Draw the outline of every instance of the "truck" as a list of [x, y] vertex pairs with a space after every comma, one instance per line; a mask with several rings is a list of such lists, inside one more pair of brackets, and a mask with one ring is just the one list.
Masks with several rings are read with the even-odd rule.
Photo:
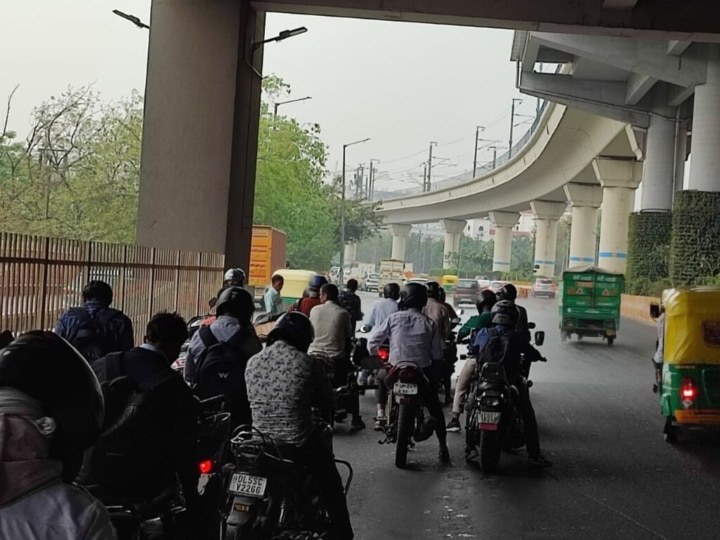
[[568, 268], [564, 271], [559, 289], [559, 308], [561, 341], [565, 341], [575, 334], [579, 340], [585, 337], [602, 337], [610, 347], [614, 344], [619, 328], [623, 285], [623, 275], [599, 267], [588, 266]]
[[248, 275], [248, 286], [254, 294], [255, 301], [261, 303], [266, 288], [269, 284], [272, 276], [277, 270], [286, 268], [286, 234], [282, 231], [269, 226], [259, 225], [253, 225], [250, 260], [250, 265]]
[[389, 283], [396, 283], [401, 286], [405, 280], [404, 271], [405, 266], [404, 261], [393, 259], [382, 259], [379, 263], [379, 270], [378, 295], [382, 297], [382, 292], [385, 285]]

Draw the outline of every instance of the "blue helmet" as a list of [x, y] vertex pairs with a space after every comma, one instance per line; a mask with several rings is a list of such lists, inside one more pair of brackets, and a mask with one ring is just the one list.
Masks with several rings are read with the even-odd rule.
[[328, 283], [327, 279], [323, 275], [317, 274], [311, 278], [309, 285], [310, 288], [314, 290], [318, 290], [324, 285]]

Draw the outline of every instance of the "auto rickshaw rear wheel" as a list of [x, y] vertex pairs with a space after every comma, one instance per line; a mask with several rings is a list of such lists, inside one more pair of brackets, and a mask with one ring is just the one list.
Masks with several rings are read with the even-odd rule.
[[616, 337], [610, 336], [607, 338], [608, 344], [608, 346], [613, 346], [613, 345], [615, 338]]

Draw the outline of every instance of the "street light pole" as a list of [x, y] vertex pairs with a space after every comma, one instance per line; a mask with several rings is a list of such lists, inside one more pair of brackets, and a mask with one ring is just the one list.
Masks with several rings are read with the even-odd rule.
[[515, 105], [516, 101], [522, 103], [522, 98], [512, 98], [511, 117], [510, 129], [509, 142], [509, 158], [513, 157], [512, 156], [513, 140], [514, 116], [515, 118]]
[[484, 126], [476, 126], [475, 148], [474, 148], [473, 171], [473, 179], [476, 175], [477, 163], [478, 146], [479, 140], [479, 133], [481, 130], [484, 131]]
[[340, 267], [338, 275], [339, 277], [339, 283], [342, 287], [344, 278], [344, 258], [345, 236], [345, 202], [346, 180], [346, 151], [347, 147], [369, 141], [370, 137], [365, 139], [356, 141], [349, 143], [343, 145], [342, 158], [342, 186], [341, 190], [340, 229]]
[[274, 103], [274, 107], [273, 122], [277, 116], [279, 106], [286, 104], [303, 101], [312, 99], [311, 95], [306, 97], [295, 99], [280, 102]]
[[431, 180], [432, 158], [433, 146], [437, 146], [437, 142], [431, 141], [429, 148], [429, 156], [427, 168], [426, 185], [422, 191], [430, 191], [431, 187]]

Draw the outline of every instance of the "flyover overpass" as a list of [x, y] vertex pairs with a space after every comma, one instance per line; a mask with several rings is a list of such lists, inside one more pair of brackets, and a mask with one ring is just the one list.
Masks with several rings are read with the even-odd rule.
[[[261, 85], [265, 11], [519, 29], [528, 32], [554, 32], [581, 33], [617, 40], [619, 36], [673, 41], [676, 55], [687, 41], [720, 42], [720, 18], [713, 3], [672, 0], [506, 0], [502, 2], [454, 0], [222, 0], [207, 3], [193, 0], [154, 0], [152, 7], [147, 76], [137, 241], [142, 245], [225, 253], [228, 266], [246, 266], [249, 260]], [[569, 193], [577, 208], [592, 208], [596, 203], [593, 186], [603, 181], [606, 207], [609, 193], [618, 207], [626, 208], [631, 191], [626, 184], [638, 180], [638, 168], [626, 157], [638, 155], [630, 132], [624, 130], [622, 121], [600, 122], [583, 113], [557, 107], [548, 109], [546, 129], [538, 132], [538, 142], [484, 182], [500, 184], [495, 192], [501, 208], [515, 210], [520, 202], [507, 194], [512, 177], [531, 178], [532, 174], [523, 170], [538, 170], [538, 185], [527, 179], [527, 188], [537, 210], [547, 217], [548, 233], [552, 233], [553, 202], [561, 200], [560, 190], [569, 180], [579, 181], [578, 194]], [[720, 115], [703, 115], [703, 134], [708, 134], [706, 158], [702, 160], [705, 178], [720, 179], [720, 162], [711, 158], [711, 149], [720, 139]], [[574, 138], [566, 136], [569, 152], [585, 165], [555, 166], [531, 148], [555, 148], [550, 134], [576, 133]], [[704, 98], [707, 110], [720, 96], [720, 54], [714, 53], [706, 79]], [[537, 51], [573, 61], [589, 51], [542, 45]], [[470, 201], [476, 201], [481, 212], [491, 210], [473, 191], [480, 188], [463, 187], [460, 194], [466, 201], [461, 217], [473, 214]], [[644, 61], [646, 52], [638, 50], [630, 70], [655, 65]], [[642, 89], [653, 85], [641, 77], [632, 81]], [[607, 248], [612, 259], [625, 256], [619, 249]], [[661, 81], [661, 68], [645, 75]], [[526, 53], [533, 48], [523, 47], [529, 65], [535, 62]], [[401, 215], [398, 226], [412, 219]], [[197, 189], [198, 179], [204, 180], [204, 189]], [[688, 85], [702, 84], [702, 76]], [[553, 100], [563, 93], [553, 89]], [[698, 125], [692, 128], [697, 141]]]

